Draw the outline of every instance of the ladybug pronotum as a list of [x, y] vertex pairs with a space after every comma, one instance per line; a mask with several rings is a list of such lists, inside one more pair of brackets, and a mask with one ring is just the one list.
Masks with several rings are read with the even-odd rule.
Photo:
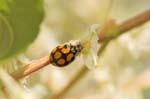
[[70, 42], [58, 45], [57, 47], [53, 49], [50, 55], [51, 63], [56, 66], [61, 67], [65, 66], [69, 64], [74, 61], [75, 57], [79, 54], [77, 53], [80, 53], [82, 49], [82, 47], [79, 41], [77, 40], [72, 40], [74, 41], [70, 41]]

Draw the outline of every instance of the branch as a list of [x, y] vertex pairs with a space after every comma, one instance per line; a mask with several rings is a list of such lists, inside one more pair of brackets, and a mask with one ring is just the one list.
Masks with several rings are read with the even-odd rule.
[[150, 20], [150, 10], [148, 10], [144, 12], [126, 21], [119, 25], [120, 30], [120, 34], [121, 34], [134, 28], [141, 25], [149, 20]]
[[75, 74], [67, 85], [58, 93], [50, 97], [50, 99], [59, 99], [73, 87], [83, 76], [85, 76], [86, 73], [87, 75], [88, 68], [85, 67], [87, 66], [82, 66], [82, 68]]
[[150, 20], [150, 10], [147, 10], [140, 14], [125, 21], [120, 24], [118, 24], [114, 21], [116, 20], [110, 20], [103, 25], [101, 26], [103, 27], [98, 28], [97, 31], [99, 39], [99, 43], [111, 40], [130, 30], [141, 25]]
[[48, 55], [46, 56], [45, 56], [29, 64], [25, 66], [20, 68], [16, 71], [11, 74], [14, 79], [18, 80], [36, 71], [42, 68], [43, 67], [44, 67], [50, 63], [50, 56]]
[[[150, 11], [148, 10], [124, 22], [121, 23], [123, 24], [117, 25], [115, 24], [114, 20], [111, 20], [107, 22], [101, 27], [97, 30], [97, 33], [99, 37], [99, 42], [102, 42], [103, 43], [98, 53], [98, 55], [102, 54], [109, 43], [112, 39], [114, 39], [127, 31], [129, 31], [129, 30], [141, 25], [146, 22], [150, 20]], [[88, 72], [88, 68], [87, 70], [86, 66], [84, 66], [79, 70], [81, 71], [77, 72], [70, 82], [66, 85], [68, 86], [66, 86], [58, 93], [51, 97], [49, 98], [52, 99], [50, 98], [55, 99], [59, 99], [63, 97], [80, 79], [83, 79], [80, 77], [84, 77]], [[118, 32], [117, 35], [112, 35], [108, 36], [108, 39], [106, 35], [107, 31], [113, 31], [114, 33], [114, 25], [118, 27], [119, 29], [120, 30], [116, 32]]]

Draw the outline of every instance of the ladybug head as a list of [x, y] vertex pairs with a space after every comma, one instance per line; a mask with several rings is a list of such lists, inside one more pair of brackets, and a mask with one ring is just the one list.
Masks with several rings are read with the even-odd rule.
[[79, 40], [72, 40], [68, 42], [67, 45], [71, 47], [71, 51], [73, 54], [74, 52], [76, 56], [77, 55], [82, 51], [83, 47], [81, 45]]

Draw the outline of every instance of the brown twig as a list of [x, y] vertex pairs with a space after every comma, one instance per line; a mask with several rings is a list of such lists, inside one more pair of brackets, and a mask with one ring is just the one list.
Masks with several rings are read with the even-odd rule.
[[[87, 75], [88, 68], [87, 70], [86, 66], [82, 66], [82, 68], [75, 74], [67, 85], [58, 93], [50, 97], [50, 99], [58, 99], [62, 98], [62, 96], [70, 90], [77, 82], [78, 81], [84, 76], [85, 76], [86, 73]], [[69, 86], [68, 87], [68, 85], [69, 85]]]
[[50, 62], [50, 56], [48, 55], [46, 56], [41, 58], [33, 62], [32, 63], [20, 68], [16, 71], [11, 74], [14, 79], [18, 80], [36, 71], [49, 64]]
[[125, 21], [120, 24], [118, 24], [114, 21], [116, 20], [110, 20], [103, 25], [102, 26], [102, 27], [97, 29], [97, 31], [99, 38], [99, 42], [101, 42], [99, 43], [104, 42], [108, 40], [115, 39], [113, 38], [117, 37], [123, 33], [124, 33], [132, 29], [141, 25], [150, 20], [150, 10], [146, 10], [148, 11], [145, 11], [140, 14], [129, 19]]
[[120, 34], [130, 30], [136, 27], [141, 25], [149, 20], [150, 20], [150, 10], [148, 10], [144, 12], [126, 21], [119, 25], [120, 30]]

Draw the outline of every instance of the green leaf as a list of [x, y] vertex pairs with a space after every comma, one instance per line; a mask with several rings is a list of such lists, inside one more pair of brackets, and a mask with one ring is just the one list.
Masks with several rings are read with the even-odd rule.
[[9, 8], [7, 2], [7, 0], [0, 0], [0, 10], [2, 11], [9, 12]]
[[5, 59], [11, 56], [15, 55], [20, 52], [24, 50], [25, 50], [30, 43], [35, 39], [39, 31], [39, 27], [41, 22], [43, 18], [43, 15], [42, 0], [0, 0], [0, 60]]
[[9, 51], [9, 50], [11, 47], [13, 43], [13, 38], [14, 40], [13, 35], [12, 29], [7, 20], [4, 16], [0, 14], [0, 50], [1, 54], [0, 52], [0, 58], [5, 56]]

